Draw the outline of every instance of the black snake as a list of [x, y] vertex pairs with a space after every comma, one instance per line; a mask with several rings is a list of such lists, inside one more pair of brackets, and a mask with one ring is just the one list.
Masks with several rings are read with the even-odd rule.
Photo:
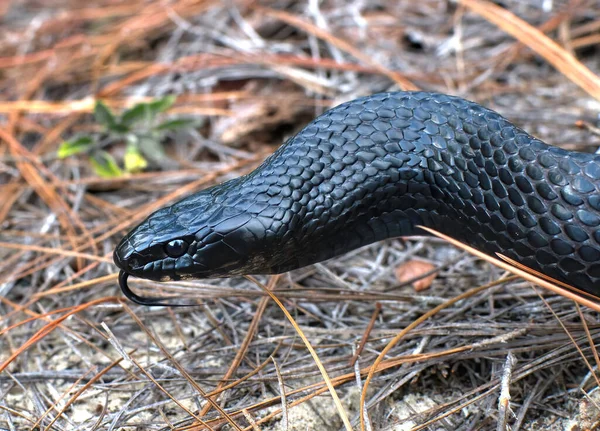
[[461, 98], [429, 92], [392, 92], [363, 97], [337, 106], [315, 119], [249, 174], [203, 190], [153, 214], [122, 239], [113, 256], [121, 271], [120, 282], [126, 294], [141, 303], [154, 303], [130, 292], [127, 285], [128, 274], [159, 281], [253, 274], [280, 273], [322, 261], [385, 238], [423, 234], [418, 225], [428, 226], [493, 256], [497, 251], [528, 267], [600, 297], [600, 156], [563, 150], [536, 139], [495, 112]]

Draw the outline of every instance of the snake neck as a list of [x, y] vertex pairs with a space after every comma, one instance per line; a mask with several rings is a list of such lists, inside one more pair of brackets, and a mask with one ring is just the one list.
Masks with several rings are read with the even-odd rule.
[[271, 268], [273, 272], [281, 272], [326, 259], [385, 238], [423, 234], [416, 226], [423, 225], [436, 229], [491, 255], [500, 252], [530, 267], [563, 281], [568, 279], [590, 289], [600, 286], [600, 237], [599, 225], [600, 195], [597, 180], [600, 176], [600, 159], [592, 155], [568, 152], [548, 145], [526, 133], [495, 112], [463, 99], [432, 93], [385, 93], [344, 104], [324, 114], [284, 145], [260, 168], [244, 180], [242, 189], [251, 194], [253, 199], [272, 206], [277, 220], [268, 222], [279, 241], [277, 247], [283, 257]]

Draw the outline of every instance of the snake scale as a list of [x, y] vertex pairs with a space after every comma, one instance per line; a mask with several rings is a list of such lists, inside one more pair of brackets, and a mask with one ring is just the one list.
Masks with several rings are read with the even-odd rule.
[[[431, 92], [389, 92], [364, 97], [342, 104], [322, 114], [286, 142], [251, 173], [201, 191], [156, 212], [125, 236], [115, 250], [114, 261], [121, 270], [120, 283], [126, 294], [128, 275], [159, 281], [255, 274], [280, 273], [322, 261], [385, 238], [425, 234], [417, 226], [426, 226], [446, 234], [492, 256], [499, 252], [530, 268], [600, 297], [600, 156], [563, 150], [538, 140], [493, 111], [461, 98]], [[143, 303], [153, 303], [133, 294], [133, 299]]]

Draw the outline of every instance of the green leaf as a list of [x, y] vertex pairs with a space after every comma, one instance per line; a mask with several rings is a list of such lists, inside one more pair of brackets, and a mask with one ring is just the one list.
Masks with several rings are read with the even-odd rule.
[[174, 130], [193, 127], [196, 123], [196, 120], [192, 119], [175, 119], [173, 120], [168, 120], [155, 127], [155, 130], [159, 131], [163, 131]]
[[151, 160], [158, 161], [165, 157], [164, 149], [158, 139], [154, 137], [150, 136], [139, 136], [139, 148], [142, 153]]
[[124, 160], [125, 170], [130, 173], [139, 172], [146, 168], [148, 164], [146, 160], [140, 152], [138, 148], [134, 146], [127, 146], [126, 152], [124, 156]]
[[83, 136], [62, 142], [60, 146], [57, 151], [57, 158], [63, 159], [72, 155], [84, 152], [91, 146], [94, 142], [93, 138], [89, 136]]
[[110, 154], [104, 151], [98, 151], [93, 154], [90, 158], [90, 162], [96, 174], [102, 177], [108, 178], [112, 178], [120, 176], [123, 174], [122, 170], [120, 169], [115, 160]]
[[121, 123], [115, 123], [109, 127], [110, 130], [119, 134], [124, 134], [129, 132], [130, 130], [131, 129], [127, 126]]
[[176, 99], [176, 95], [168, 95], [161, 98], [148, 103], [148, 105], [153, 114], [157, 114], [163, 112], [167, 110], [175, 103]]
[[99, 124], [103, 125], [109, 128], [113, 127], [116, 123], [115, 117], [111, 111], [106, 104], [104, 104], [101, 100], [97, 100], [95, 105], [94, 112], [94, 116], [96, 120]]
[[139, 103], [128, 109], [122, 114], [120, 124], [128, 128], [137, 122], [144, 121], [149, 122], [153, 121], [157, 114], [165, 111], [171, 107], [177, 98], [173, 95], [169, 95], [158, 99], [157, 99], [148, 103]]
[[153, 120], [154, 116], [148, 104], [144, 103], [139, 103], [128, 109], [122, 114], [120, 124], [126, 127], [128, 127], [139, 121], [144, 120], [148, 121]]

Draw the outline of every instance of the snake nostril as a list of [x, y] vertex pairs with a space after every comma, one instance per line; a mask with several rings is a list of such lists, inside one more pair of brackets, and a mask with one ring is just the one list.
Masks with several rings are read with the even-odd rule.
[[113, 260], [116, 266], [122, 270], [128, 271], [134, 268], [140, 267], [142, 265], [140, 257], [130, 245], [129, 243], [123, 242], [116, 248], [113, 254]]
[[131, 257], [128, 262], [128, 266], [131, 268], [136, 268], [142, 266], [139, 259], [136, 257]]

